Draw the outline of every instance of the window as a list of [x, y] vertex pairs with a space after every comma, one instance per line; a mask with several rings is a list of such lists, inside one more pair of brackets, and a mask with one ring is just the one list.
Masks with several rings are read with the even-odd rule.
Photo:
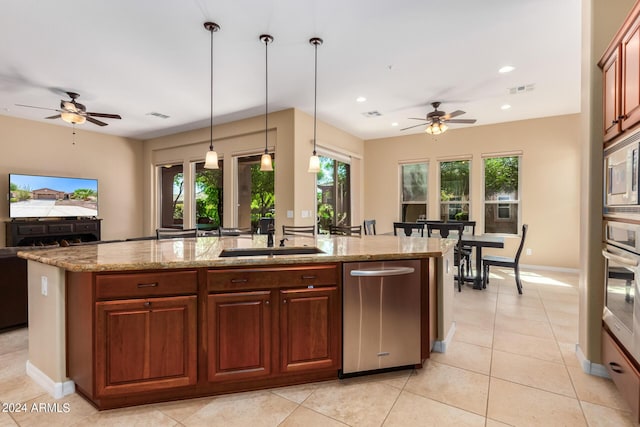
[[324, 231], [328, 231], [330, 225], [345, 226], [351, 225], [350, 184], [350, 164], [329, 157], [319, 156], [320, 160], [320, 170], [317, 174], [317, 216], [320, 229]]
[[159, 167], [160, 183], [161, 192], [160, 197], [160, 207], [161, 227], [172, 228], [183, 228], [184, 187], [184, 182], [183, 167], [180, 163], [179, 165], [168, 165]]
[[469, 220], [469, 194], [470, 184], [469, 180], [470, 164], [470, 160], [460, 160], [456, 161], [448, 161], [440, 162], [440, 218], [443, 220]]
[[219, 169], [204, 169], [204, 162], [195, 163], [194, 199], [196, 204], [195, 221], [199, 230], [211, 230], [223, 225], [223, 161], [219, 160]]
[[493, 157], [484, 159], [484, 192], [485, 196], [484, 207], [484, 215], [485, 233], [518, 234], [519, 230], [519, 220], [518, 216], [519, 208], [519, 170], [520, 156], [508, 156], [506, 157]]
[[274, 171], [264, 172], [260, 170], [260, 164], [261, 154], [255, 155], [243, 156], [237, 158], [237, 191], [236, 195], [237, 211], [237, 222], [235, 225], [242, 228], [251, 228], [255, 231], [259, 226], [261, 218], [275, 218], [275, 193], [274, 180], [276, 164], [274, 155], [272, 153]]
[[401, 164], [401, 222], [415, 222], [419, 219], [426, 219], [428, 211], [427, 206], [427, 201], [428, 163], [416, 163], [412, 164]]

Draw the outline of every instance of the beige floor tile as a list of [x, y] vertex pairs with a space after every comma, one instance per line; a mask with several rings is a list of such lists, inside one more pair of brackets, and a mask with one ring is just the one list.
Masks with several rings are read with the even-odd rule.
[[558, 325], [552, 324], [551, 326], [554, 334], [558, 342], [574, 343], [578, 343], [578, 325], [572, 326]]
[[533, 308], [544, 308], [541, 300], [537, 293], [529, 293], [520, 295], [516, 294], [500, 293], [498, 296], [497, 307], [508, 306], [528, 307]]
[[502, 314], [497, 314], [496, 316], [495, 329], [510, 332], [533, 336], [541, 338], [551, 339], [555, 339], [551, 326], [548, 321], [539, 321], [523, 319], [516, 316], [509, 316]]
[[0, 355], [0, 394], [2, 389], [1, 382], [5, 380], [26, 376], [26, 361], [28, 358], [28, 349], [23, 349]]
[[283, 387], [272, 389], [270, 391], [275, 394], [296, 403], [300, 404], [309, 397], [318, 386], [317, 382], [310, 384], [305, 384], [293, 386]]
[[575, 399], [576, 395], [571, 380], [565, 366], [560, 363], [555, 363], [524, 356], [494, 350], [493, 355], [491, 369], [491, 376], [497, 378], [540, 389], [564, 395]]
[[298, 406], [297, 404], [267, 391], [243, 393], [217, 397], [197, 412], [181, 422], [185, 426], [223, 426], [227, 427], [236, 426], [277, 426], [287, 418]]
[[484, 417], [420, 396], [404, 391], [403, 391], [397, 401], [383, 425], [384, 427], [429, 426], [475, 426], [480, 427], [484, 426], [485, 421]]
[[447, 347], [446, 353], [431, 353], [431, 360], [448, 365], [488, 375], [490, 371], [491, 361], [491, 349], [476, 345], [456, 341], [452, 341], [450, 346]]
[[47, 394], [25, 402], [28, 408], [27, 412], [16, 413], [12, 416], [20, 426], [69, 426], [77, 423], [98, 412], [93, 406], [77, 394], [71, 394], [60, 399], [56, 399]]
[[19, 350], [23, 350], [28, 348], [28, 328], [21, 328], [19, 329], [13, 330], [2, 333], [0, 333], [0, 355], [14, 352]]
[[545, 427], [554, 426], [568, 426], [575, 427], [587, 425], [579, 403], [576, 399], [494, 378], [491, 378], [488, 408], [488, 418], [512, 425], [532, 427], [537, 426]]
[[456, 322], [459, 322], [478, 325], [487, 328], [493, 328], [495, 323], [495, 312], [491, 311], [486, 311], [470, 309], [454, 309], [453, 317]]
[[14, 421], [9, 413], [4, 412], [0, 412], [0, 427], [15, 427], [19, 425]]
[[313, 394], [301, 405], [317, 412], [350, 425], [380, 425], [386, 417], [400, 393], [400, 390], [380, 382], [341, 381], [341, 382], [324, 384], [316, 389]]
[[0, 402], [25, 402], [46, 394], [46, 391], [44, 390], [32, 380], [25, 375], [24, 376], [14, 377], [7, 379], [0, 380]]
[[576, 391], [577, 396], [579, 400], [625, 411], [630, 410], [624, 399], [620, 394], [612, 380], [592, 375], [586, 374], [580, 367], [567, 367], [568, 371]]
[[204, 398], [199, 398], [176, 401], [159, 403], [154, 405], [156, 409], [173, 419], [180, 422], [194, 414], [212, 401], [216, 397], [206, 397]]
[[576, 343], [558, 343], [564, 362], [566, 366], [576, 367], [580, 368], [580, 362], [576, 354]]
[[495, 332], [494, 339], [493, 349], [516, 354], [527, 356], [558, 363], [564, 363], [561, 353], [555, 340], [542, 338], [499, 330]]
[[404, 389], [406, 391], [466, 410], [484, 416], [486, 411], [489, 381], [489, 376], [450, 366], [431, 361], [430, 360], [422, 371], [410, 377]]
[[466, 323], [457, 321], [456, 324], [456, 330], [452, 340], [467, 343], [489, 348], [493, 346], [494, 333], [493, 328], [488, 328], [485, 326]]
[[510, 424], [502, 423], [502, 422], [490, 419], [487, 419], [486, 422], [485, 427], [506, 427], [513, 426]]
[[632, 416], [630, 412], [618, 410], [607, 407], [594, 404], [587, 402], [581, 402], [582, 408], [588, 423], [590, 427], [607, 427], [611, 426], [622, 427], [627, 427], [638, 426], [632, 419]]
[[398, 389], [403, 389], [411, 375], [417, 370], [414, 369], [404, 369], [402, 370], [370, 375], [361, 378], [370, 378], [373, 380]]
[[497, 316], [503, 315], [506, 316], [535, 321], [548, 321], [548, 317], [543, 307], [530, 307], [511, 305], [503, 305], [505, 304], [497, 306]]
[[163, 427], [165, 426], [170, 427], [178, 425], [176, 421], [157, 410], [152, 405], [142, 406], [102, 411], [81, 420], [72, 427], [121, 427], [137, 426], [144, 427]]
[[577, 316], [579, 311], [578, 299], [573, 297], [569, 300], [563, 299], [561, 298], [543, 299], [543, 304], [546, 310], [549, 311], [563, 312], [568, 314], [572, 314]]
[[565, 311], [546, 310], [549, 321], [553, 325], [576, 326], [577, 328], [579, 321], [578, 314], [574, 313], [569, 313]]
[[301, 426], [308, 427], [335, 427], [348, 426], [348, 425], [321, 414], [310, 409], [300, 406], [282, 423], [278, 425], [281, 427], [297, 427]]

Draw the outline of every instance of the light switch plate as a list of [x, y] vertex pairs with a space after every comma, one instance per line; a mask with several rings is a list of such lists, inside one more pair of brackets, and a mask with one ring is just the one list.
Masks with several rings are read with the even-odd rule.
[[48, 281], [47, 276], [41, 276], [41, 292], [43, 296], [47, 296], [48, 292]]

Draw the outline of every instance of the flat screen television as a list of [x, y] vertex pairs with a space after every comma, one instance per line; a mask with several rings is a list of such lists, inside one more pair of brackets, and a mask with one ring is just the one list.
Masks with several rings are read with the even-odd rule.
[[98, 217], [98, 181], [94, 179], [14, 174], [9, 174], [9, 217], [14, 218], [53, 218], [86, 217]]

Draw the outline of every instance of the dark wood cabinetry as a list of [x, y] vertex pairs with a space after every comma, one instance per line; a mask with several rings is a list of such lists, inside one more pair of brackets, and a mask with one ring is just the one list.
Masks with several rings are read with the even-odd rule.
[[622, 76], [620, 89], [621, 95], [621, 113], [620, 118], [622, 131], [629, 129], [640, 121], [640, 18], [636, 18], [625, 33], [621, 43], [621, 51], [622, 57], [621, 66]]
[[603, 104], [604, 108], [603, 115], [604, 140], [607, 141], [613, 139], [621, 132], [620, 113], [620, 83], [621, 79], [620, 60], [620, 49], [618, 46], [602, 64], [603, 78]]
[[71, 242], [77, 241], [86, 242], [92, 242], [101, 240], [101, 219], [81, 219], [48, 220], [38, 221], [14, 221], [6, 222], [6, 246], [10, 247], [15, 246], [36, 246], [41, 244], [45, 245], [55, 243], [59, 243], [63, 240]]

